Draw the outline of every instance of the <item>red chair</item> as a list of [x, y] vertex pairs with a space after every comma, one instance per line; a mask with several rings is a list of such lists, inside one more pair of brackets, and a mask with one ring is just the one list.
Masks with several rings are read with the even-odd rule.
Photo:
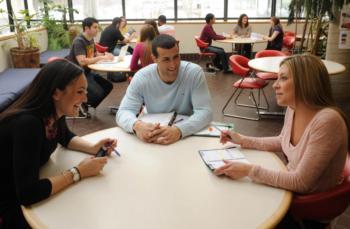
[[105, 53], [108, 49], [108, 47], [103, 46], [97, 42], [96, 41], [95, 45], [97, 52], [101, 53]]
[[339, 185], [328, 191], [310, 194], [308, 195], [295, 195], [293, 199], [291, 204], [290, 211], [294, 218], [302, 224], [302, 220], [311, 220], [321, 222], [329, 222], [336, 217], [343, 213], [350, 204], [350, 178], [349, 174], [350, 168], [350, 161], [349, 156], [343, 172], [344, 177], [344, 181]]
[[[232, 87], [236, 89], [225, 104], [222, 110], [222, 114], [225, 116], [245, 119], [252, 120], [260, 120], [260, 114], [259, 109], [268, 109], [269, 105], [265, 94], [263, 89], [268, 83], [264, 80], [259, 78], [255, 78], [253, 72], [248, 65], [249, 59], [243, 56], [239, 55], [233, 55], [229, 58], [229, 62], [231, 66], [233, 73], [242, 77], [241, 79], [233, 83]], [[233, 114], [225, 113], [226, 108], [237, 92], [238, 93], [234, 101], [236, 106], [250, 107], [256, 109], [257, 117], [252, 117], [244, 116]], [[244, 90], [249, 90], [249, 97], [252, 101], [253, 105], [247, 104], [238, 103], [238, 99], [243, 91]], [[260, 107], [260, 95], [261, 91], [265, 99], [266, 107]], [[258, 104], [254, 94], [254, 90], [258, 90]]]
[[[258, 52], [257, 52], [255, 56], [255, 58], [269, 57], [278, 56], [286, 56], [286, 54], [280, 51], [276, 50], [262, 50]], [[263, 72], [260, 72], [256, 73], [256, 75], [257, 77], [265, 80], [276, 80], [278, 76], [278, 74], [277, 73]]]
[[[204, 51], [204, 49], [208, 47], [209, 45], [210, 44], [205, 42], [201, 40], [200, 40], [198, 36], [195, 36], [195, 40], [196, 44], [200, 51], [198, 54], [199, 56], [199, 58], [197, 62], [199, 63], [203, 57], [208, 57], [211, 61], [211, 62], [213, 61], [213, 57], [217, 56], [216, 55], [215, 53], [209, 52]], [[214, 67], [214, 64], [213, 65]]]
[[284, 48], [283, 52], [287, 55], [292, 55], [293, 53], [294, 46], [295, 44], [295, 40], [296, 40], [295, 36], [284, 36], [283, 39], [283, 48]]
[[295, 36], [295, 33], [291, 31], [284, 31], [284, 36]]

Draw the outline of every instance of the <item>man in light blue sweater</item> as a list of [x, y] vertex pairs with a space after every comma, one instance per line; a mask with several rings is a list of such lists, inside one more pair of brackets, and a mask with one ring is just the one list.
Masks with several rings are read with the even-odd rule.
[[[118, 125], [128, 132], [134, 132], [141, 139], [146, 142], [162, 144], [170, 144], [180, 139], [199, 131], [209, 124], [212, 118], [211, 100], [203, 70], [198, 65], [188, 62], [180, 60], [179, 48], [175, 39], [171, 36], [163, 34], [156, 37], [152, 43], [152, 58], [155, 63], [143, 68], [136, 73], [128, 88], [119, 108], [116, 119]], [[175, 124], [171, 126], [160, 126], [159, 124], [149, 123], [138, 120], [136, 116], [143, 104], [146, 106], [148, 113], [166, 113], [176, 111], [178, 114], [191, 116], [186, 120]]]

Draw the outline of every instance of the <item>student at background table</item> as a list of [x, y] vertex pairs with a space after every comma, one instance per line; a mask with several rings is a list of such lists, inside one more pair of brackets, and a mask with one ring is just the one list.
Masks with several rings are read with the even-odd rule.
[[269, 31], [269, 35], [268, 36], [264, 36], [263, 39], [268, 41], [267, 48], [265, 49], [270, 50], [282, 50], [283, 45], [283, 41], [284, 33], [283, 28], [280, 22], [280, 19], [274, 16], [270, 18], [271, 27]]
[[[164, 34], [156, 36], [152, 43], [152, 58], [155, 64], [151, 64], [139, 70], [135, 75], [128, 88], [119, 108], [116, 118], [117, 124], [126, 131], [131, 133], [135, 133], [137, 137], [146, 142], [160, 144], [170, 144], [201, 130], [209, 124], [212, 118], [211, 100], [204, 73], [201, 67], [190, 62], [181, 61], [177, 42], [174, 37]], [[188, 119], [169, 126], [161, 126], [158, 124], [149, 123], [138, 120], [136, 116], [139, 112], [140, 108], [144, 103], [148, 113], [166, 113], [175, 111], [179, 114], [184, 115], [189, 115]]]
[[215, 24], [216, 20], [215, 16], [211, 13], [210, 13], [206, 15], [205, 20], [206, 20], [206, 24], [203, 28], [199, 39], [205, 42], [210, 44], [209, 45], [204, 51], [215, 53], [216, 55], [213, 61], [215, 67], [219, 69], [224, 71], [224, 73], [232, 73], [231, 69], [229, 68], [228, 59], [227, 57], [224, 49], [219, 47], [213, 46], [212, 45], [212, 40], [222, 40], [226, 39], [226, 37], [221, 35], [216, 34], [216, 33], [213, 28], [213, 24]]
[[[118, 56], [122, 47], [126, 44], [130, 42], [130, 40], [134, 37], [136, 33], [131, 34], [129, 37], [126, 37], [122, 34], [121, 29], [125, 24], [126, 26], [126, 22], [125, 18], [117, 17], [116, 17], [112, 20], [112, 24], [108, 26], [102, 31], [100, 39], [100, 45], [108, 47], [109, 52], [113, 53], [114, 56]], [[128, 49], [127, 55], [129, 55], [133, 53], [133, 49], [129, 46]]]
[[148, 25], [150, 24], [146, 24], [142, 26], [140, 33], [140, 42], [135, 46], [131, 61], [130, 66], [131, 71], [136, 71], [143, 67], [144, 67], [152, 63], [153, 63], [152, 57], [151, 56], [151, 52], [152, 42], [156, 35], [156, 33], [153, 27], [154, 26]]
[[214, 172], [218, 175], [225, 175], [233, 179], [238, 179], [247, 176], [256, 182], [284, 189], [303, 194], [326, 191], [341, 183], [344, 178], [342, 173], [349, 150], [349, 123], [345, 115], [336, 106], [332, 94], [329, 76], [326, 68], [321, 60], [317, 57], [309, 54], [297, 55], [284, 59], [281, 63], [277, 81], [272, 85], [275, 90], [278, 105], [287, 107], [283, 128], [279, 136], [271, 137], [250, 137], [231, 131], [223, 131], [220, 138], [220, 143], [232, 142], [239, 145], [243, 148], [248, 148], [266, 151], [283, 152], [287, 159], [287, 171], [276, 171], [254, 164], [248, 164], [237, 162], [228, 162]]
[[151, 25], [154, 29], [156, 33], [156, 35], [159, 35], [160, 33], [158, 29], [158, 27], [156, 21], [152, 19], [147, 19], [146, 21], [145, 19], [145, 24], [147, 24]]
[[[66, 60], [56, 60], [44, 66], [28, 88], [16, 102], [0, 114], [0, 146], [1, 150], [0, 171], [1, 188], [0, 193], [0, 228], [30, 228], [22, 213], [20, 205], [27, 206], [41, 201], [77, 182], [82, 179], [99, 174], [107, 162], [107, 157], [96, 158], [92, 157], [103, 145], [108, 144], [108, 156], [116, 145], [116, 139], [102, 139], [96, 143], [89, 142], [73, 134], [67, 126], [65, 116], [78, 116], [79, 107], [87, 98], [87, 81], [82, 68]], [[85, 152], [91, 155], [72, 168], [65, 171], [60, 171], [54, 176], [46, 178], [39, 178], [39, 168], [47, 163], [51, 155], [59, 144], [70, 149]]]
[[[237, 25], [234, 27], [232, 36], [235, 37], [249, 38], [251, 35], [252, 29], [248, 21], [248, 16], [245, 14], [241, 14], [238, 21]], [[240, 54], [245, 56], [248, 58], [252, 57], [251, 56], [252, 45], [250, 44], [235, 44], [235, 47], [236, 51], [240, 52]]]

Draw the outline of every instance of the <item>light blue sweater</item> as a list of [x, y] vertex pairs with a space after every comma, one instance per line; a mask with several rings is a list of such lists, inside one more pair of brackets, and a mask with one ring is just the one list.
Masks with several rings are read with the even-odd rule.
[[191, 116], [185, 121], [175, 124], [180, 130], [183, 138], [199, 131], [209, 124], [212, 119], [211, 99], [203, 70], [198, 65], [185, 61], [181, 61], [177, 78], [172, 84], [167, 84], [160, 79], [157, 69], [157, 64], [152, 64], [139, 70], [135, 75], [129, 86], [116, 115], [117, 124], [125, 130], [129, 132], [133, 131], [132, 127], [137, 120], [136, 115], [144, 102], [148, 113], [166, 113], [176, 111], [178, 114]]

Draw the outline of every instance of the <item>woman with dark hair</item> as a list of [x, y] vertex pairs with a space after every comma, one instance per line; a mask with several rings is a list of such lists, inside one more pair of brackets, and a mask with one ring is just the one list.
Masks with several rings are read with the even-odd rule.
[[107, 162], [107, 157], [88, 157], [72, 168], [47, 178], [39, 178], [40, 167], [47, 163], [51, 155], [59, 144], [70, 149], [85, 152], [94, 156], [102, 146], [108, 145], [108, 156], [116, 145], [116, 140], [107, 138], [101, 140], [96, 143], [91, 143], [73, 134], [66, 125], [65, 116], [77, 116], [82, 103], [87, 101], [87, 82], [82, 68], [66, 60], [56, 60], [44, 66], [30, 85], [18, 100], [0, 114], [0, 146], [1, 150], [0, 171], [1, 188], [0, 193], [0, 228], [30, 228], [23, 216], [20, 205], [29, 205], [39, 202], [60, 191], [83, 178], [98, 175]]
[[[248, 37], [248, 39], [251, 35], [252, 29], [248, 21], [248, 16], [245, 14], [241, 14], [238, 21], [237, 25], [234, 27], [232, 36], [235, 37]], [[245, 56], [248, 58], [252, 57], [251, 56], [251, 52], [252, 48], [251, 44], [236, 44], [235, 47], [236, 51], [240, 52], [240, 54]]]
[[158, 28], [156, 21], [152, 19], [147, 19], [146, 21], [145, 19], [145, 24], [147, 24], [151, 25], [154, 29], [156, 33], [156, 35], [159, 35], [160, 34]]
[[268, 36], [264, 36], [263, 39], [268, 41], [267, 48], [265, 49], [270, 50], [281, 50], [283, 45], [283, 40], [284, 32], [281, 24], [280, 23], [280, 19], [274, 16], [270, 19], [271, 27], [269, 31], [269, 35]]
[[149, 25], [150, 24], [146, 24], [141, 28], [140, 35], [140, 42], [135, 46], [133, 54], [130, 65], [130, 69], [133, 71], [136, 71], [143, 67], [144, 67], [152, 63], [153, 63], [153, 61], [151, 55], [152, 40], [156, 37], [156, 33], [153, 26]]
[[[112, 20], [112, 24], [106, 27], [101, 34], [100, 41], [100, 45], [108, 47], [108, 52], [110, 52], [114, 54], [112, 55], [118, 56], [120, 52], [121, 47], [130, 42], [131, 39], [135, 36], [134, 34], [128, 37], [126, 37], [122, 34], [121, 29], [126, 25], [126, 21], [124, 17], [116, 17]], [[133, 50], [131, 47], [128, 47], [128, 51], [127, 55], [128, 55], [132, 54]]]

